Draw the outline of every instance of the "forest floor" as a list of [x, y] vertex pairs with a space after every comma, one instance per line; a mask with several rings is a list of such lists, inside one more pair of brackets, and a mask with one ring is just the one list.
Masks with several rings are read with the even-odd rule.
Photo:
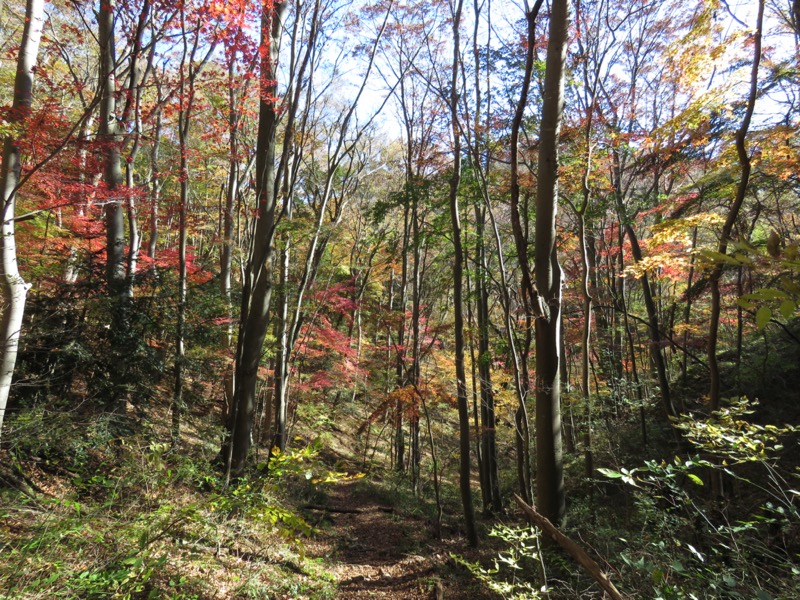
[[[107, 438], [84, 421], [56, 424], [28, 446], [17, 448], [18, 459], [0, 450], [0, 464], [17, 465], [0, 471], [0, 544], [6, 559], [0, 565], [0, 599], [102, 598], [190, 600], [376, 598], [417, 599], [479, 599], [496, 597], [452, 556], [457, 555], [473, 563], [486, 564], [496, 551], [489, 542], [477, 550], [469, 549], [459, 526], [456, 496], [447, 484], [446, 513], [441, 539], [435, 535], [431, 489], [419, 497], [412, 494], [407, 479], [377, 464], [366, 467], [352, 446], [352, 437], [336, 426], [322, 449], [288, 459], [282, 474], [258, 475], [225, 489], [207, 461], [214, 446], [188, 422], [181, 451], [169, 450], [161, 424], [169, 421], [154, 407], [152, 420], [160, 425], [120, 438]], [[305, 442], [298, 436], [295, 441], [300, 449]]]
[[325, 560], [328, 571], [336, 578], [337, 598], [387, 598], [420, 599], [436, 598], [459, 599], [494, 598], [489, 592], [480, 588], [463, 567], [456, 565], [449, 554], [465, 554], [465, 539], [453, 536], [437, 539], [428, 521], [412, 514], [403, 514], [401, 510], [387, 503], [383, 494], [361, 481], [349, 481], [338, 484], [331, 488], [324, 503], [305, 508], [317, 515], [317, 521], [313, 523], [320, 533], [306, 545], [307, 554]]

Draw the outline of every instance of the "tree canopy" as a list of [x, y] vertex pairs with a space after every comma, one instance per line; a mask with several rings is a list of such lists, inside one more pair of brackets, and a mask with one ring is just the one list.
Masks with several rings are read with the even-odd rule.
[[[361, 597], [342, 576], [312, 575], [299, 550], [304, 588], [270, 584], [263, 569], [236, 588], [229, 564], [204, 577], [196, 571], [210, 544], [241, 552], [250, 526], [261, 544], [293, 552], [318, 535], [333, 502], [354, 523], [370, 512], [425, 518], [438, 547], [431, 592], [477, 586], [489, 597], [633, 597], [652, 598], [795, 598], [800, 544], [796, 454], [800, 371], [800, 8], [797, 1], [446, 0], [72, 1], [5, 2], [0, 10], [0, 81], [3, 217], [0, 241], [0, 493], [10, 510], [0, 578], [11, 597]], [[42, 553], [59, 531], [69, 557]], [[103, 541], [112, 531], [100, 517], [120, 523], [120, 549]], [[446, 576], [448, 538], [459, 540], [449, 568], [459, 574]], [[386, 597], [418, 597], [398, 581]]]

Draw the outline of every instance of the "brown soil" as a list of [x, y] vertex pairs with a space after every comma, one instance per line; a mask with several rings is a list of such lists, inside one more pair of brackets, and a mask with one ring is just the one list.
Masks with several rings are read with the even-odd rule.
[[447, 599], [467, 599], [496, 598], [490, 592], [481, 588], [464, 568], [456, 564], [450, 557], [450, 552], [469, 555], [463, 537], [444, 537], [441, 541], [434, 536], [432, 527], [427, 521], [416, 516], [398, 513], [394, 508], [383, 504], [361, 485], [352, 481], [339, 484], [332, 489], [324, 506], [316, 505], [309, 511], [317, 518], [321, 532], [307, 547], [308, 555], [327, 560], [327, 570], [336, 577], [338, 590], [337, 598], [348, 599], [373, 598], [414, 599], [442, 598]]

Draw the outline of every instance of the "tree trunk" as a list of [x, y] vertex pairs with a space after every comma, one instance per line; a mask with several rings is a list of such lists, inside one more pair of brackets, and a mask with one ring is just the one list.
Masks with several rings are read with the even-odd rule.
[[565, 498], [563, 472], [560, 406], [559, 352], [562, 274], [557, 258], [556, 235], [555, 227], [558, 202], [558, 144], [564, 100], [564, 67], [568, 42], [569, 16], [569, 0], [553, 0], [550, 17], [538, 162], [535, 265], [537, 291], [539, 295], [539, 316], [536, 320], [536, 431], [537, 469], [536, 485], [538, 506], [543, 515], [556, 524], [561, 523], [565, 515]]
[[[741, 175], [735, 199], [729, 210], [721, 232], [717, 251], [721, 256], [727, 253], [728, 242], [746, 194], [751, 170], [751, 161], [746, 148], [746, 138], [753, 114], [758, 91], [758, 74], [761, 57], [762, 37], [765, 4], [765, 0], [760, 0], [758, 12], [756, 29], [754, 33], [753, 58], [751, 73], [750, 88], [746, 111], [735, 139], [737, 154], [741, 169]], [[720, 375], [717, 357], [717, 346], [721, 305], [720, 281], [725, 265], [721, 260], [716, 264], [710, 276], [711, 298], [711, 309], [707, 351], [710, 381], [709, 401], [711, 410], [720, 410]]]
[[[648, 319], [650, 338], [650, 352], [651, 362], [657, 376], [663, 405], [667, 417], [677, 416], [678, 412], [672, 401], [665, 361], [661, 349], [663, 339], [659, 323], [658, 313], [647, 273], [643, 273], [641, 279], [643, 294]], [[643, 257], [635, 232], [630, 224], [626, 224], [625, 229], [631, 244], [631, 251], [634, 259], [637, 263], [642, 261]]]
[[[2, 167], [0, 171], [0, 189], [2, 193], [2, 231], [0, 235], [0, 293], [2, 314], [0, 318], [0, 434], [4, 418], [15, 367], [27, 293], [30, 287], [23, 279], [18, 269], [15, 233], [15, 203], [21, 168], [20, 150], [15, 139], [8, 135], [3, 143]], [[7, 118], [12, 123], [23, 123], [28, 118], [31, 106], [34, 69], [37, 58], [44, 20], [44, 0], [27, 0], [25, 22], [18, 55], [12, 108]]]
[[535, 21], [542, 4], [542, 0], [537, 0], [536, 4], [525, 16], [527, 24], [527, 47], [525, 69], [520, 97], [512, 122], [511, 137], [511, 162], [510, 166], [511, 176], [510, 189], [511, 219], [516, 251], [521, 273], [523, 307], [525, 312], [525, 338], [518, 362], [515, 356], [515, 368], [518, 372], [518, 398], [519, 404], [515, 414], [517, 462], [517, 473], [521, 495], [526, 502], [533, 503], [531, 484], [530, 451], [530, 432], [527, 408], [527, 402], [531, 388], [528, 364], [532, 317], [539, 314], [535, 305], [537, 295], [532, 282], [528, 253], [527, 221], [523, 227], [523, 216], [520, 209], [519, 138], [530, 88], [535, 60], [534, 52], [535, 44]]
[[[158, 240], [159, 203], [162, 184], [159, 162], [160, 145], [162, 132], [163, 123], [162, 110], [158, 107], [156, 115], [156, 121], [153, 136], [153, 144], [150, 156], [151, 167], [150, 184], [150, 229], [147, 250], [149, 258], [153, 262], [152, 267], [155, 272], [155, 262]], [[160, 83], [155, 84], [158, 90], [157, 102], [161, 102], [161, 90]]]
[[105, 200], [106, 244], [107, 255], [106, 262], [106, 278], [111, 296], [121, 293], [125, 278], [125, 238], [122, 200], [117, 189], [122, 185], [123, 177], [121, 168], [117, 121], [116, 83], [115, 18], [115, 0], [100, 0], [98, 16], [98, 38], [100, 49], [100, 70], [99, 77], [101, 89], [100, 118], [98, 138], [104, 158], [104, 182], [107, 188], [107, 196]]
[[476, 308], [478, 327], [478, 372], [480, 384], [481, 448], [482, 466], [489, 494], [489, 499], [492, 510], [496, 513], [502, 512], [502, 501], [500, 490], [496, 438], [496, 423], [495, 406], [491, 372], [491, 356], [489, 342], [490, 319], [489, 314], [489, 296], [487, 286], [489, 272], [484, 243], [485, 210], [476, 209], [476, 276], [475, 280], [476, 296]]
[[458, 78], [460, 63], [460, 35], [461, 15], [463, 2], [458, 0], [453, 16], [453, 29], [454, 41], [450, 101], [450, 113], [453, 141], [453, 171], [449, 184], [449, 198], [454, 250], [453, 279], [454, 305], [455, 365], [457, 385], [457, 403], [459, 419], [459, 438], [460, 444], [459, 467], [459, 484], [468, 542], [474, 548], [478, 543], [470, 481], [471, 472], [469, 408], [468, 404], [466, 380], [463, 304], [463, 253], [458, 194], [461, 175], [461, 146], [460, 128], [458, 118]]
[[256, 402], [256, 387], [262, 350], [268, 327], [271, 296], [273, 287], [272, 276], [275, 230], [276, 205], [275, 200], [275, 167], [276, 133], [278, 121], [277, 78], [276, 74], [280, 37], [288, 4], [284, 1], [264, 4], [261, 27], [261, 64], [259, 121], [256, 151], [256, 191], [257, 206], [252, 243], [244, 275], [236, 359], [233, 406], [227, 425], [229, 436], [221, 450], [229, 475], [238, 476], [243, 472], [250, 445]]
[[128, 386], [129, 307], [130, 302], [126, 290], [126, 275], [123, 182], [120, 155], [121, 142], [117, 122], [116, 73], [115, 0], [100, 0], [98, 15], [98, 37], [100, 56], [99, 83], [100, 87], [100, 120], [97, 138], [103, 158], [103, 169], [106, 239], [106, 282], [113, 310], [109, 330], [111, 363], [115, 365], [112, 375], [111, 397], [107, 399], [112, 412], [124, 413], [128, 396]]

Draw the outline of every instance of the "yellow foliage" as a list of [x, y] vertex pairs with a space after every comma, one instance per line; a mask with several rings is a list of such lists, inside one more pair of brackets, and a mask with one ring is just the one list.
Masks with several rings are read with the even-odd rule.
[[696, 227], [705, 228], [711, 228], [723, 223], [724, 219], [718, 213], [710, 212], [705, 212], [686, 217], [667, 220], [653, 226], [652, 231], [652, 235], [647, 242], [649, 247], [672, 243], [681, 243], [686, 249], [692, 245], [690, 232]]

